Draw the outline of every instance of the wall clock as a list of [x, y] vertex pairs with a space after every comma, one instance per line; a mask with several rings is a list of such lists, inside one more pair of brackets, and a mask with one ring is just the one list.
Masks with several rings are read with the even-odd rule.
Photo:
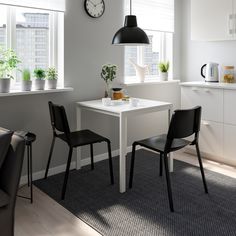
[[86, 12], [90, 17], [94, 18], [98, 18], [102, 16], [104, 14], [105, 10], [105, 4], [104, 0], [85, 0], [84, 3], [84, 7]]

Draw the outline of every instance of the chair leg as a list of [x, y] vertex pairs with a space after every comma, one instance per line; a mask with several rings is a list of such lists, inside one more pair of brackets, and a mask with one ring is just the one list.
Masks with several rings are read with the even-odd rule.
[[52, 155], [55, 142], [55, 138], [53, 135], [53, 139], [51, 145], [49, 156], [46, 169], [44, 178], [46, 179], [48, 175], [48, 172], [51, 160]]
[[73, 149], [74, 148], [70, 147], [68, 158], [66, 169], [64, 180], [62, 191], [61, 199], [63, 200], [65, 199], [65, 195], [67, 183], [69, 174], [71, 161], [73, 150]]
[[27, 170], [28, 184], [28, 188], [30, 185], [30, 158], [29, 145], [27, 145]]
[[110, 141], [107, 141], [108, 153], [109, 160], [109, 164], [110, 174], [111, 184], [114, 185], [114, 180], [113, 169], [112, 158], [111, 145]]
[[171, 212], [174, 212], [173, 200], [172, 195], [171, 184], [169, 170], [168, 161], [168, 157], [166, 153], [165, 152], [164, 156], [165, 173], [166, 173], [167, 188], [168, 192], [169, 204]]
[[204, 171], [202, 162], [200, 153], [199, 148], [198, 142], [196, 142], [196, 150], [197, 154], [200, 167], [202, 178], [203, 183], [205, 191], [205, 193], [208, 193], [208, 190], [206, 181]]
[[132, 153], [131, 160], [130, 173], [129, 184], [129, 188], [132, 188], [133, 183], [133, 179], [134, 167], [135, 158], [136, 144], [134, 143], [132, 147]]
[[94, 170], [94, 159], [93, 148], [93, 144], [90, 144], [90, 148], [91, 162], [91, 170]]
[[159, 176], [162, 176], [163, 170], [163, 163], [162, 158], [163, 160], [163, 154], [161, 153], [159, 154], [160, 158], [159, 169]]

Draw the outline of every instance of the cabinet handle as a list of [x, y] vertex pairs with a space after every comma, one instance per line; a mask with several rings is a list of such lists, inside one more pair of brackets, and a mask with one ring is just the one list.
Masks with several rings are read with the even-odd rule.
[[199, 90], [195, 87], [192, 87], [192, 91], [197, 91]]
[[210, 126], [210, 124], [208, 122], [204, 121], [202, 121], [202, 125], [206, 126]]
[[229, 35], [232, 35], [234, 33], [233, 30], [233, 18], [234, 18], [233, 14], [229, 14], [228, 21], [228, 31]]

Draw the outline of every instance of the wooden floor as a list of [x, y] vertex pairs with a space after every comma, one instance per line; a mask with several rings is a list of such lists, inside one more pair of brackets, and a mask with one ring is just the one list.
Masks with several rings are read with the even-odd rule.
[[[17, 200], [16, 209], [15, 232], [15, 236], [101, 236], [101, 235], [78, 218], [64, 208], [37, 188], [34, 186], [34, 203], [31, 205], [29, 200], [18, 198]], [[20, 190], [20, 194], [27, 194], [28, 189], [25, 187]]]
[[[34, 186], [34, 203], [32, 204], [27, 200], [18, 198], [16, 208], [15, 236], [96, 236], [101, 235], [86, 224], [68, 211], [60, 205], [38, 189]], [[236, 168], [231, 167], [213, 162], [205, 160], [204, 163], [204, 168], [214, 171], [236, 178]], [[180, 152], [175, 155], [175, 158], [188, 162], [194, 165], [198, 165], [196, 157], [192, 155]], [[26, 194], [28, 190], [26, 186], [19, 191], [22, 193]]]

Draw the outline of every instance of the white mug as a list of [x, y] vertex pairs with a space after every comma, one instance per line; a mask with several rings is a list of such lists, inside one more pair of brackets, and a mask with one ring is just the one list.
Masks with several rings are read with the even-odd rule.
[[102, 98], [102, 104], [105, 106], [110, 106], [111, 104], [111, 98]]
[[139, 103], [139, 99], [135, 98], [130, 98], [129, 102], [130, 106], [137, 107]]

